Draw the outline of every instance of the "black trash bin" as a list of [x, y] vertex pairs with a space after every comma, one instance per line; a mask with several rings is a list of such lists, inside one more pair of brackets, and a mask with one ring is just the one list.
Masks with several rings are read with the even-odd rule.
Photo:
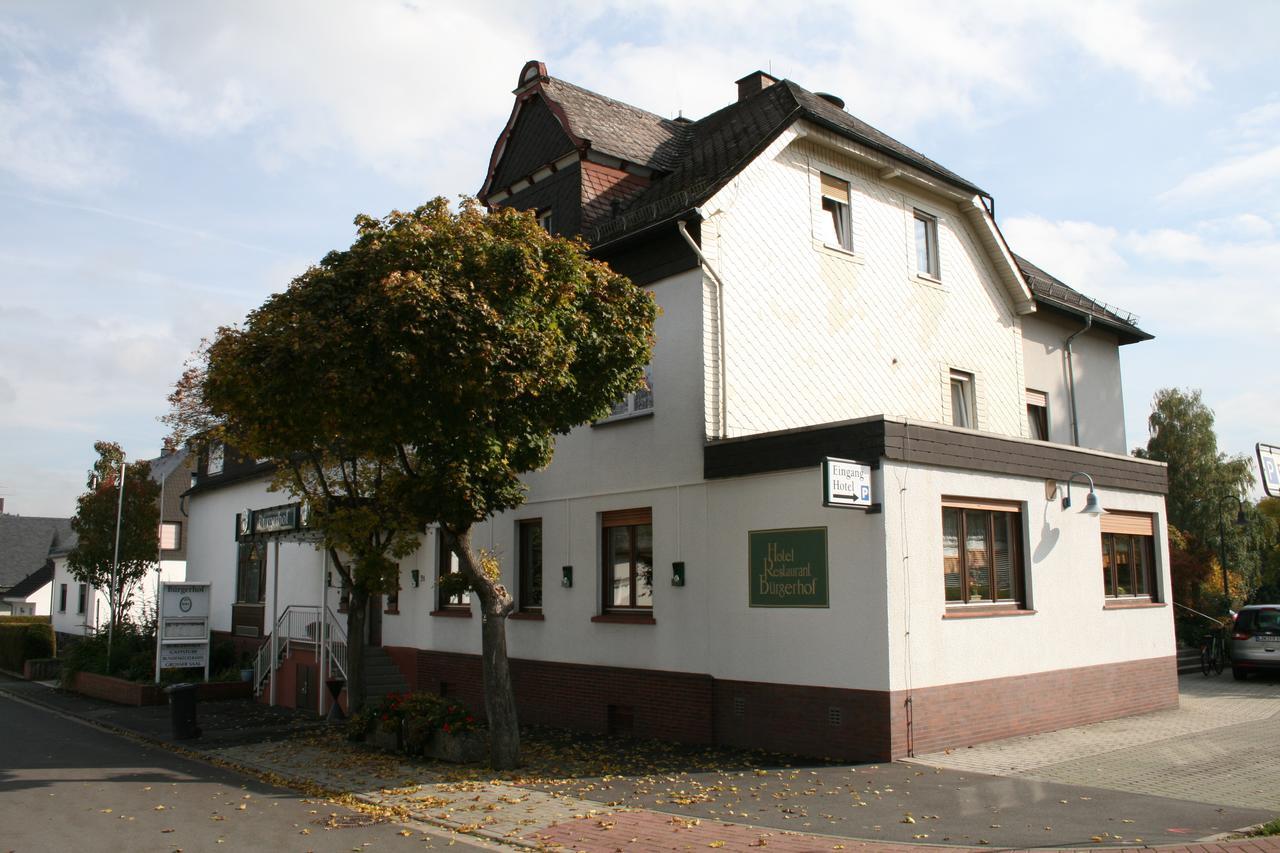
[[194, 683], [181, 683], [168, 686], [165, 691], [169, 696], [173, 737], [178, 740], [192, 739], [200, 736], [201, 731], [197, 724], [197, 695], [198, 685]]

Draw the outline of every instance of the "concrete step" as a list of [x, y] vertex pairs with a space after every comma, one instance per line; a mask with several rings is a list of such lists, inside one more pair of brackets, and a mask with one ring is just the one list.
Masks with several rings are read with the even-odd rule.
[[1200, 671], [1200, 650], [1196, 648], [1184, 648], [1178, 648], [1177, 659], [1177, 670], [1178, 674], [1194, 673]]

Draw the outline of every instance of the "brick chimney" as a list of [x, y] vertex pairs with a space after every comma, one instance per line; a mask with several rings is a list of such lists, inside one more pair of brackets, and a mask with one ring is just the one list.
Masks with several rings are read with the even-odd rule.
[[738, 88], [738, 100], [741, 101], [753, 95], [778, 82], [778, 80], [765, 72], [758, 70], [736, 81]]

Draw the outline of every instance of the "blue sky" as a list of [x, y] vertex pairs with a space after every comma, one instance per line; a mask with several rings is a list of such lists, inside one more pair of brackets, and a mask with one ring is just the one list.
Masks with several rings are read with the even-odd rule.
[[9, 2], [0, 7], [0, 494], [9, 513], [69, 515], [99, 438], [120, 441], [132, 457], [154, 456], [165, 430], [156, 420], [186, 355], [221, 324], [233, 323], [324, 253], [350, 244], [353, 218], [477, 190], [523, 61], [541, 58], [552, 74], [664, 115], [701, 116], [734, 99], [734, 80], [758, 67], [845, 98], [849, 110], [993, 193], [999, 222], [1014, 249], [1090, 295], [1134, 312], [1157, 340], [1123, 349], [1129, 445], [1144, 444], [1151, 395], [1161, 386], [1197, 387], [1216, 411], [1222, 449], [1251, 454], [1255, 440], [1280, 444], [1280, 409], [1274, 400], [1280, 306], [1273, 278], [1280, 262], [1280, 67], [1274, 47], [1280, 4], [1156, 2], [968, 2], [720, 3], [712, 20], [705, 4], [604, 1], [555, 3], [305, 2]]

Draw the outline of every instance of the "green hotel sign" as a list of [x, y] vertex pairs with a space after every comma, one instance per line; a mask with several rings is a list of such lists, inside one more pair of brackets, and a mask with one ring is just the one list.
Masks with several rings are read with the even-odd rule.
[[749, 606], [754, 607], [829, 608], [827, 528], [810, 528], [749, 531]]

